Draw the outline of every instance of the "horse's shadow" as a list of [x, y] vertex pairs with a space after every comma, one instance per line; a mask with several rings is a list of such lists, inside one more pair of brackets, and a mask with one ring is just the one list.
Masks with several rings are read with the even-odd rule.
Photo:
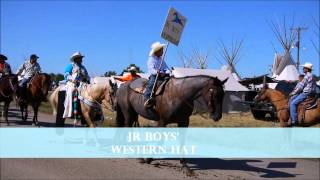
[[256, 167], [247, 163], [254, 162], [263, 162], [263, 160], [244, 159], [234, 160], [235, 159], [230, 160], [214, 158], [190, 158], [192, 159], [188, 159], [188, 163], [189, 163], [191, 168], [196, 171], [199, 170], [208, 170], [212, 169], [219, 170], [233, 170], [246, 171], [255, 172], [261, 174], [260, 177], [267, 178], [282, 178], [297, 177], [295, 176], [299, 174], [293, 174], [281, 171], [268, 169], [267, 168], [278, 168], [276, 167], [285, 168], [295, 168], [297, 163], [298, 162], [273, 162], [269, 163], [268, 167], [266, 168]]
[[[247, 159], [231, 159], [205, 158], [191, 158], [187, 159], [188, 164], [191, 169], [196, 172], [200, 170], [230, 170], [230, 171], [234, 170], [241, 171], [254, 172], [258, 174], [261, 178], [293, 178], [300, 174], [293, 174], [277, 170], [269, 169], [267, 168], [295, 168], [297, 164], [297, 162], [270, 162], [268, 166], [265, 168], [257, 167], [253, 165], [249, 165], [248, 163], [257, 162], [255, 163], [263, 162], [263, 160]], [[155, 165], [160, 166], [164, 166], [174, 168], [179, 167], [170, 163], [161, 163]], [[163, 160], [180, 160], [178, 159], [160, 159]]]

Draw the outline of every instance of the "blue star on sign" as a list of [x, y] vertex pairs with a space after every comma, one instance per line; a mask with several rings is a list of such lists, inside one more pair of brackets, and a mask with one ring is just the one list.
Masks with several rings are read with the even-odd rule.
[[175, 18], [171, 21], [181, 25], [182, 27], [183, 25], [182, 20], [180, 19], [177, 12], [174, 13]]

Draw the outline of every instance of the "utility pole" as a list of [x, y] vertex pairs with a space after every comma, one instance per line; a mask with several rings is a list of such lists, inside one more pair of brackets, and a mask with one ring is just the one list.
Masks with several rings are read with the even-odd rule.
[[302, 27], [298, 26], [300, 27], [292, 28], [290, 29], [297, 32], [297, 37], [298, 39], [295, 45], [297, 48], [297, 61], [296, 66], [299, 71], [300, 59], [300, 36], [301, 36], [300, 34], [302, 30], [307, 30], [307, 29], [306, 27]]

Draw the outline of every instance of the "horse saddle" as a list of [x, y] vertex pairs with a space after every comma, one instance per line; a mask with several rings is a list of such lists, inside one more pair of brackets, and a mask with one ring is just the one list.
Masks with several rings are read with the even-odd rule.
[[312, 109], [317, 108], [318, 104], [317, 101], [318, 103], [318, 97], [316, 96], [312, 97], [309, 97], [301, 103], [299, 104], [298, 109], [298, 119], [301, 121], [303, 121], [305, 117], [305, 113], [307, 110], [311, 110]]
[[[130, 83], [129, 87], [136, 92], [142, 94], [144, 94], [148, 80], [148, 79], [143, 78], [139, 78], [135, 80], [134, 80]], [[158, 81], [156, 85], [156, 89], [155, 96], [162, 94], [164, 92], [165, 86], [168, 81], [171, 78], [166, 78], [163, 80], [158, 80]]]

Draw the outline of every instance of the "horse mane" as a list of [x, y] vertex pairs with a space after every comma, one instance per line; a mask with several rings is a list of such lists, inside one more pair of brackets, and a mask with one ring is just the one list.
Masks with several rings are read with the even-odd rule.
[[177, 77], [172, 76], [172, 77], [170, 78], [179, 80], [182, 79], [193, 78], [197, 78], [197, 77], [201, 78], [205, 78], [212, 79], [217, 82], [221, 85], [221, 81], [222, 82], [219, 78], [213, 76], [205, 75], [194, 75], [196, 76], [191, 76]]
[[280, 94], [281, 95], [287, 98], [290, 96], [281, 91], [280, 90], [268, 88], [268, 90], [270, 90]]
[[297, 83], [293, 82], [281, 81], [280, 80], [275, 88], [275, 90], [279, 91], [280, 92], [286, 96], [290, 96], [289, 95], [293, 90], [295, 87]]

